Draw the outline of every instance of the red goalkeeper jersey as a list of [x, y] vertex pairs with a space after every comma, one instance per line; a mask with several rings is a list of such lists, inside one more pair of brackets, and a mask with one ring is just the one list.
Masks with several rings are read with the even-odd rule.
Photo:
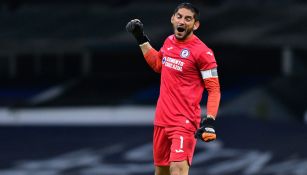
[[201, 112], [200, 103], [204, 89], [204, 82], [201, 75], [201, 70], [206, 70], [218, 67], [213, 53], [197, 36], [193, 35], [184, 42], [177, 40], [174, 35], [170, 35], [165, 41], [159, 52], [162, 63], [161, 78], [160, 93], [157, 105], [154, 124], [160, 126], [182, 126], [191, 131], [195, 131], [200, 121]]

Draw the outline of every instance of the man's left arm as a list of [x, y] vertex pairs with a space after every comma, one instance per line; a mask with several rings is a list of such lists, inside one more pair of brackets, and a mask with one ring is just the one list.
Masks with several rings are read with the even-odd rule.
[[215, 120], [217, 115], [221, 97], [219, 80], [217, 72], [217, 68], [201, 71], [202, 77], [204, 81], [205, 87], [208, 92], [207, 107], [207, 115], [201, 119], [200, 127], [195, 134], [196, 138], [198, 138], [206, 142], [208, 142], [216, 139], [215, 126]]
[[[217, 75], [214, 77], [212, 77], [204, 78], [204, 81], [205, 87], [208, 93], [207, 106], [207, 115], [209, 118], [209, 116], [215, 119], [217, 115], [220, 101], [220, 96], [221, 98], [219, 79]], [[213, 72], [217, 72], [217, 70], [215, 67], [214, 69], [208, 70], [207, 71]]]

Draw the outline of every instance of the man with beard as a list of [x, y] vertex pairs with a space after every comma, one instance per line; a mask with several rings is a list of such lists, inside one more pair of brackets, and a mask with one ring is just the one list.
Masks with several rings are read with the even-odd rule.
[[[131, 20], [126, 26], [127, 31], [131, 33], [136, 39], [147, 62], [154, 71], [161, 74], [160, 94], [157, 104], [154, 122], [153, 153], [155, 168], [155, 175], [187, 175], [191, 165], [197, 138], [203, 141], [208, 142], [216, 139], [216, 134], [214, 128], [215, 119], [217, 114], [220, 100], [220, 88], [217, 70], [217, 64], [213, 53], [193, 32], [198, 29], [200, 25], [198, 8], [189, 3], [182, 3], [177, 6], [171, 18], [171, 23], [175, 32], [167, 38], [159, 51], [155, 50], [150, 44], [147, 36], [143, 31], [143, 23], [138, 19]], [[201, 112], [200, 103], [204, 89], [208, 91], [207, 108], [207, 115], [201, 118]]]

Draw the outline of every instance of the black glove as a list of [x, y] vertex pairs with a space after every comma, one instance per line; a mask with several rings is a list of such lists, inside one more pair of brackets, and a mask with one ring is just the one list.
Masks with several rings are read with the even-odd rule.
[[143, 23], [138, 19], [134, 19], [130, 21], [129, 21], [126, 26], [126, 30], [131, 33], [133, 34], [133, 35], [136, 39], [139, 45], [143, 44], [144, 43], [149, 41], [148, 37], [144, 34], [143, 29]]
[[205, 116], [207, 117], [203, 117], [200, 124], [200, 128], [196, 131], [195, 136], [195, 138], [197, 138], [203, 141], [208, 142], [212, 141], [216, 139], [216, 135], [214, 127], [215, 120], [213, 118], [209, 117]]

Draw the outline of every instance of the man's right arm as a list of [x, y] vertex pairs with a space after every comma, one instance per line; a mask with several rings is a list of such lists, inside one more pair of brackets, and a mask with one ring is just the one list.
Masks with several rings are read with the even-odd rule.
[[140, 45], [140, 47], [141, 49], [145, 59], [148, 64], [155, 72], [160, 73], [161, 71], [162, 65], [161, 56], [162, 58], [161, 54], [152, 47], [149, 42], [145, 42], [144, 44]]
[[143, 23], [138, 19], [134, 19], [130, 21], [129, 21], [127, 25], [126, 26], [126, 30], [132, 34], [134, 36], [138, 43], [145, 59], [146, 61], [152, 69], [156, 72], [160, 73], [161, 71], [162, 66], [161, 61], [161, 54], [157, 51], [150, 45], [149, 40], [146, 34], [144, 34], [143, 27]]

